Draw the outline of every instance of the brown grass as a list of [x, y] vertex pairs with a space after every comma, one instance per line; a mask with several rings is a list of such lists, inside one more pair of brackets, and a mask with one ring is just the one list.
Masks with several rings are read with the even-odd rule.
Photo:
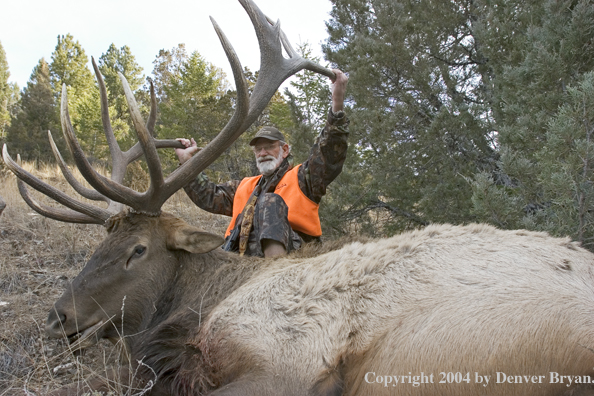
[[[96, 247], [105, 236], [103, 227], [92, 225], [80, 225], [58, 222], [44, 217], [36, 213], [27, 206], [19, 195], [14, 176], [0, 171], [0, 194], [6, 202], [6, 208], [0, 218], [0, 395], [40, 395], [66, 384], [72, 383], [93, 373], [101, 373], [116, 361], [118, 353], [109, 343], [103, 342], [87, 350], [83, 356], [74, 357], [65, 342], [47, 339], [43, 331], [47, 315], [54, 301], [58, 299], [65, 287], [80, 271]], [[184, 219], [189, 223], [214, 232], [223, 233], [228, 221], [225, 217], [209, 214], [196, 207], [183, 192], [178, 192], [165, 204], [164, 209]], [[72, 196], [78, 196], [63, 179], [57, 167], [44, 165], [38, 170], [30, 163], [25, 163], [24, 167], [50, 184], [67, 192]], [[137, 186], [144, 185], [142, 171], [135, 168], [134, 177]], [[37, 199], [49, 205], [49, 201], [39, 194], [35, 194]], [[114, 389], [114, 395], [122, 394]]]

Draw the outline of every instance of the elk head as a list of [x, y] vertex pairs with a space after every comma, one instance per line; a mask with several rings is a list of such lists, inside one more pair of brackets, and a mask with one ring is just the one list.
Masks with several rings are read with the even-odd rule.
[[[153, 137], [157, 113], [155, 94], [151, 84], [151, 110], [148, 121], [144, 122], [126, 79], [120, 75], [139, 142], [126, 152], [122, 152], [117, 143], [109, 119], [105, 84], [93, 59], [93, 63], [101, 94], [102, 120], [112, 159], [112, 178], [104, 177], [93, 169], [78, 142], [69, 117], [66, 87], [62, 88], [61, 121], [64, 135], [77, 167], [94, 190], [86, 188], [73, 177], [49, 134], [50, 143], [65, 177], [77, 192], [88, 199], [107, 202], [107, 208], [98, 207], [74, 199], [30, 174], [11, 158], [5, 144], [2, 155], [6, 165], [15, 173], [22, 197], [34, 210], [47, 217], [66, 222], [102, 224], [107, 227], [107, 237], [50, 312], [45, 330], [50, 336], [79, 338], [77, 345], [84, 346], [87, 335], [95, 331], [99, 337], [118, 338], [122, 332], [129, 334], [136, 331], [145, 318], [143, 312], [154, 309], [152, 305], [156, 294], [161, 293], [175, 274], [178, 252], [205, 253], [218, 247], [223, 241], [222, 237], [201, 231], [172, 216], [161, 213], [161, 207], [166, 200], [219, 157], [256, 119], [284, 80], [302, 69], [306, 69], [333, 77], [332, 72], [298, 55], [288, 42], [278, 22], [272, 23], [251, 0], [239, 0], [251, 19], [259, 42], [261, 57], [259, 76], [251, 96], [237, 55], [216, 23], [211, 19], [231, 65], [238, 97], [234, 114], [220, 133], [203, 149], [165, 178], [156, 149], [168, 147], [181, 147], [181, 143], [170, 140], [158, 140]], [[146, 158], [150, 179], [150, 187], [143, 194], [127, 187], [122, 183], [127, 166], [142, 155]], [[29, 194], [25, 183], [68, 208], [48, 207], [38, 202]], [[126, 318], [120, 320], [122, 304], [126, 306]], [[289, 57], [285, 58], [282, 53], [283, 46]]]

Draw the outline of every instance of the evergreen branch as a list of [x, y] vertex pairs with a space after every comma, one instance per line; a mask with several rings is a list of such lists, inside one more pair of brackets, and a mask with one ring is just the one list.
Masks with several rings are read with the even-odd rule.
[[378, 199], [378, 200], [370, 202], [368, 205], [363, 208], [356, 210], [349, 210], [345, 212], [341, 215], [342, 220], [346, 221], [350, 221], [360, 217], [364, 214], [370, 211], [377, 209], [386, 209], [394, 215], [406, 218], [416, 223], [421, 225], [426, 226], [431, 223], [425, 220], [424, 220], [415, 214], [404, 210], [394, 206], [388, 204]]

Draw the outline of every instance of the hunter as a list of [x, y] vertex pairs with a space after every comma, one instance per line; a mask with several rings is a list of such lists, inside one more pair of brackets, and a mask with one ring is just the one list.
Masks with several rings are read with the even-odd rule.
[[[249, 143], [254, 152], [258, 169], [261, 175], [217, 184], [210, 182], [204, 172], [183, 188], [192, 201], [201, 208], [212, 213], [233, 216], [226, 232], [224, 249], [248, 255], [264, 257], [277, 257], [300, 248], [303, 243], [319, 241], [322, 232], [318, 211], [320, 201], [325, 194], [327, 186], [340, 174], [346, 156], [349, 121], [344, 112], [344, 100], [348, 78], [342, 71], [334, 68], [335, 78], [333, 84], [331, 109], [326, 123], [312, 148], [308, 159], [300, 165], [293, 166], [290, 148], [281, 132], [274, 127], [266, 126], [260, 129]], [[186, 148], [175, 150], [181, 165], [199, 150], [194, 139], [179, 139]]]

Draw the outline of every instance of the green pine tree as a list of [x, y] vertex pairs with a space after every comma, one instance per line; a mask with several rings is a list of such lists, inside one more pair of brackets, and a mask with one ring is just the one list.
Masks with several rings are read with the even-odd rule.
[[69, 110], [72, 123], [82, 147], [92, 160], [104, 159], [105, 151], [100, 141], [103, 131], [100, 115], [99, 93], [92, 74], [87, 65], [89, 59], [81, 45], [71, 34], [58, 36], [55, 49], [51, 56], [50, 73], [52, 88], [58, 104], [60, 100], [63, 83], [67, 88]]
[[10, 125], [11, 110], [18, 96], [18, 88], [16, 85], [9, 82], [10, 75], [8, 61], [7, 63], [6, 55], [1, 43], [0, 44], [0, 144], [5, 140], [7, 130]]
[[363, 0], [333, 0], [332, 18], [327, 25], [330, 36], [324, 49], [327, 59], [349, 74], [349, 97], [352, 104], [350, 150], [343, 178], [336, 181], [339, 188], [343, 180], [349, 187], [334, 195], [336, 229], [344, 233], [349, 220], [356, 220], [355, 230], [375, 234], [389, 234], [431, 222], [446, 222], [461, 223], [475, 220], [471, 200], [472, 193], [468, 181], [480, 169], [491, 171], [494, 157], [493, 131], [479, 71], [486, 61], [472, 27], [476, 14], [475, 3], [455, 0], [447, 2], [378, 0], [371, 2]]
[[[157, 127], [157, 133], [160, 138], [176, 138], [181, 137], [194, 138], [200, 147], [206, 145], [224, 126], [231, 117], [232, 111], [231, 96], [227, 94], [228, 84], [221, 69], [208, 62], [197, 52], [188, 55], [182, 43], [171, 50], [161, 50], [154, 62], [153, 79], [158, 99], [160, 115]], [[170, 168], [177, 166], [177, 160], [172, 151], [163, 151], [164, 160]], [[216, 169], [218, 165], [212, 165], [211, 170]]]
[[[119, 116], [124, 116], [127, 112], [122, 85], [118, 76], [118, 72], [124, 75], [132, 91], [137, 91], [142, 85], [144, 81], [143, 69], [137, 62], [129, 47], [125, 45], [119, 49], [112, 43], [106, 52], [102, 54], [98, 61], [98, 65], [106, 85], [108, 92], [108, 98], [110, 102], [116, 105]], [[118, 102], [123, 99], [124, 103]]]
[[594, 70], [583, 75], [581, 79], [572, 86], [568, 86], [565, 102], [550, 121], [546, 133], [545, 144], [534, 156], [539, 165], [540, 171], [538, 181], [542, 189], [542, 196], [547, 200], [530, 216], [531, 228], [541, 229], [560, 236], [570, 236], [588, 248], [594, 250], [594, 178]]
[[62, 136], [57, 108], [52, 90], [49, 67], [46, 61], [42, 58], [34, 69], [21, 97], [19, 109], [8, 130], [7, 143], [10, 151], [15, 157], [18, 152], [26, 160], [54, 161], [54, 157], [48, 142], [47, 133], [49, 129], [62, 153], [66, 157], [65, 146]]
[[593, 248], [585, 230], [589, 222], [585, 207], [590, 204], [587, 183], [588, 153], [583, 151], [589, 149], [587, 127], [589, 120], [589, 111], [582, 106], [580, 119], [578, 98], [587, 102], [589, 75], [594, 69], [594, 11], [590, 1], [552, 1], [502, 2], [495, 5], [485, 1], [479, 13], [482, 17], [476, 23], [484, 54], [490, 61], [484, 70], [483, 78], [492, 108], [492, 115], [497, 133], [498, 149], [501, 155], [495, 172], [478, 174], [473, 183], [473, 205], [478, 219], [508, 228], [525, 228], [545, 230], [557, 235], [569, 235]]
[[93, 75], [87, 66], [88, 58], [84, 50], [79, 42], [74, 40], [74, 37], [70, 34], [57, 36], [57, 44], [54, 51], [51, 56], [50, 71], [52, 86], [58, 97], [61, 93], [62, 85], [64, 84], [74, 90], [74, 92], [83, 92], [91, 88], [94, 83]]

